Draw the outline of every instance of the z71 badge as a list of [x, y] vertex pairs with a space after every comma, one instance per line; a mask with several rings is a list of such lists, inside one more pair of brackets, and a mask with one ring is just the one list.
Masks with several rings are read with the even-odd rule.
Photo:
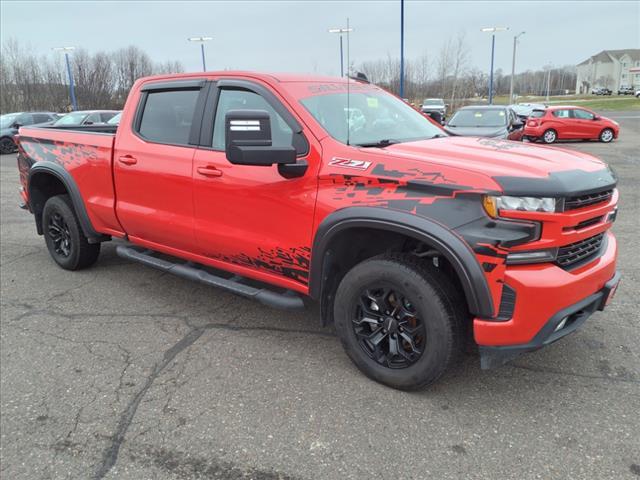
[[363, 170], [368, 169], [372, 162], [368, 161], [354, 160], [350, 159], [334, 157], [329, 163], [329, 165], [334, 166], [354, 169]]

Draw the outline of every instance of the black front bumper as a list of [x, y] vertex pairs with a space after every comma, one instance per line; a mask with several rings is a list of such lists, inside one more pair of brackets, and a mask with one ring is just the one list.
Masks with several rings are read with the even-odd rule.
[[[500, 366], [524, 353], [536, 350], [552, 343], [575, 331], [596, 311], [603, 311], [613, 289], [617, 286], [621, 276], [618, 272], [607, 282], [601, 290], [587, 297], [581, 301], [554, 314], [530, 342], [526, 344], [503, 346], [479, 346], [482, 369], [490, 369]], [[564, 326], [558, 328], [564, 319]]]

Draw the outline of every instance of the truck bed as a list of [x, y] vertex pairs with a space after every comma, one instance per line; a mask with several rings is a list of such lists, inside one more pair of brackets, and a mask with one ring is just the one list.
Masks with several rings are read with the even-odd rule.
[[93, 125], [82, 127], [22, 127], [19, 132], [19, 141], [18, 164], [20, 172], [20, 179], [23, 189], [22, 196], [26, 203], [28, 199], [27, 184], [27, 177], [30, 167], [37, 162], [52, 162], [54, 168], [62, 167], [73, 179], [78, 188], [91, 222], [98, 231], [105, 233], [114, 233], [120, 230], [115, 214], [115, 198], [112, 168], [116, 126], [104, 126]]

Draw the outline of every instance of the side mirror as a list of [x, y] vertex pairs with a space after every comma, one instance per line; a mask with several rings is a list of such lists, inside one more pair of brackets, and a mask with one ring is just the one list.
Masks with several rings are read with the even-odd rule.
[[269, 113], [263, 110], [229, 110], [225, 116], [225, 149], [226, 157], [230, 163], [239, 165], [270, 166], [276, 164], [280, 166], [285, 165], [296, 164], [296, 151], [293, 146], [281, 147], [272, 146], [271, 124]]
[[525, 123], [520, 120], [513, 122], [512, 127], [515, 130], [519, 129], [524, 127]]
[[24, 125], [18, 122], [15, 122], [12, 126], [12, 127], [17, 129], [23, 126]]
[[593, 119], [594, 121], [599, 120], [602, 118], [596, 115], [593, 117]]

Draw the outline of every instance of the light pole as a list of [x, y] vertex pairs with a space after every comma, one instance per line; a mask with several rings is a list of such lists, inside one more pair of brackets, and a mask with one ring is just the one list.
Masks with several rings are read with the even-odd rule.
[[205, 36], [201, 36], [199, 37], [190, 37], [189, 36], [188, 41], [196, 43], [200, 43], [203, 71], [206, 71], [206, 65], [205, 56], [204, 43], [212, 40], [212, 37]]
[[401, 5], [400, 34], [400, 77], [399, 94], [400, 98], [404, 99], [404, 0], [400, 0]]
[[72, 107], [72, 110], [77, 110], [78, 108], [77, 102], [75, 94], [74, 82], [71, 67], [70, 68], [69, 52], [74, 50], [76, 48], [72, 46], [66, 46], [62, 47], [56, 47], [52, 48], [53, 51], [57, 51], [64, 52], [68, 77], [69, 81], [69, 90]]
[[492, 33], [491, 61], [490, 69], [489, 90], [489, 104], [491, 105], [493, 102], [493, 72], [494, 62], [495, 40], [495, 33], [497, 32], [504, 31], [508, 30], [508, 27], [486, 27], [481, 29], [482, 32], [488, 32]]
[[549, 102], [550, 82], [550, 78], [551, 74], [552, 64], [549, 64], [548, 69], [547, 76], [546, 95], [546, 102]]
[[335, 33], [339, 34], [340, 54], [340, 67], [341, 77], [345, 76], [344, 75], [343, 54], [343, 34], [349, 33], [354, 30], [351, 28], [332, 28], [327, 31], [330, 33]]
[[515, 68], [516, 54], [516, 50], [518, 38], [526, 33], [524, 30], [517, 35], [514, 36], [513, 47], [512, 68], [510, 86], [510, 93], [509, 102], [513, 104], [514, 98], [514, 84]]

